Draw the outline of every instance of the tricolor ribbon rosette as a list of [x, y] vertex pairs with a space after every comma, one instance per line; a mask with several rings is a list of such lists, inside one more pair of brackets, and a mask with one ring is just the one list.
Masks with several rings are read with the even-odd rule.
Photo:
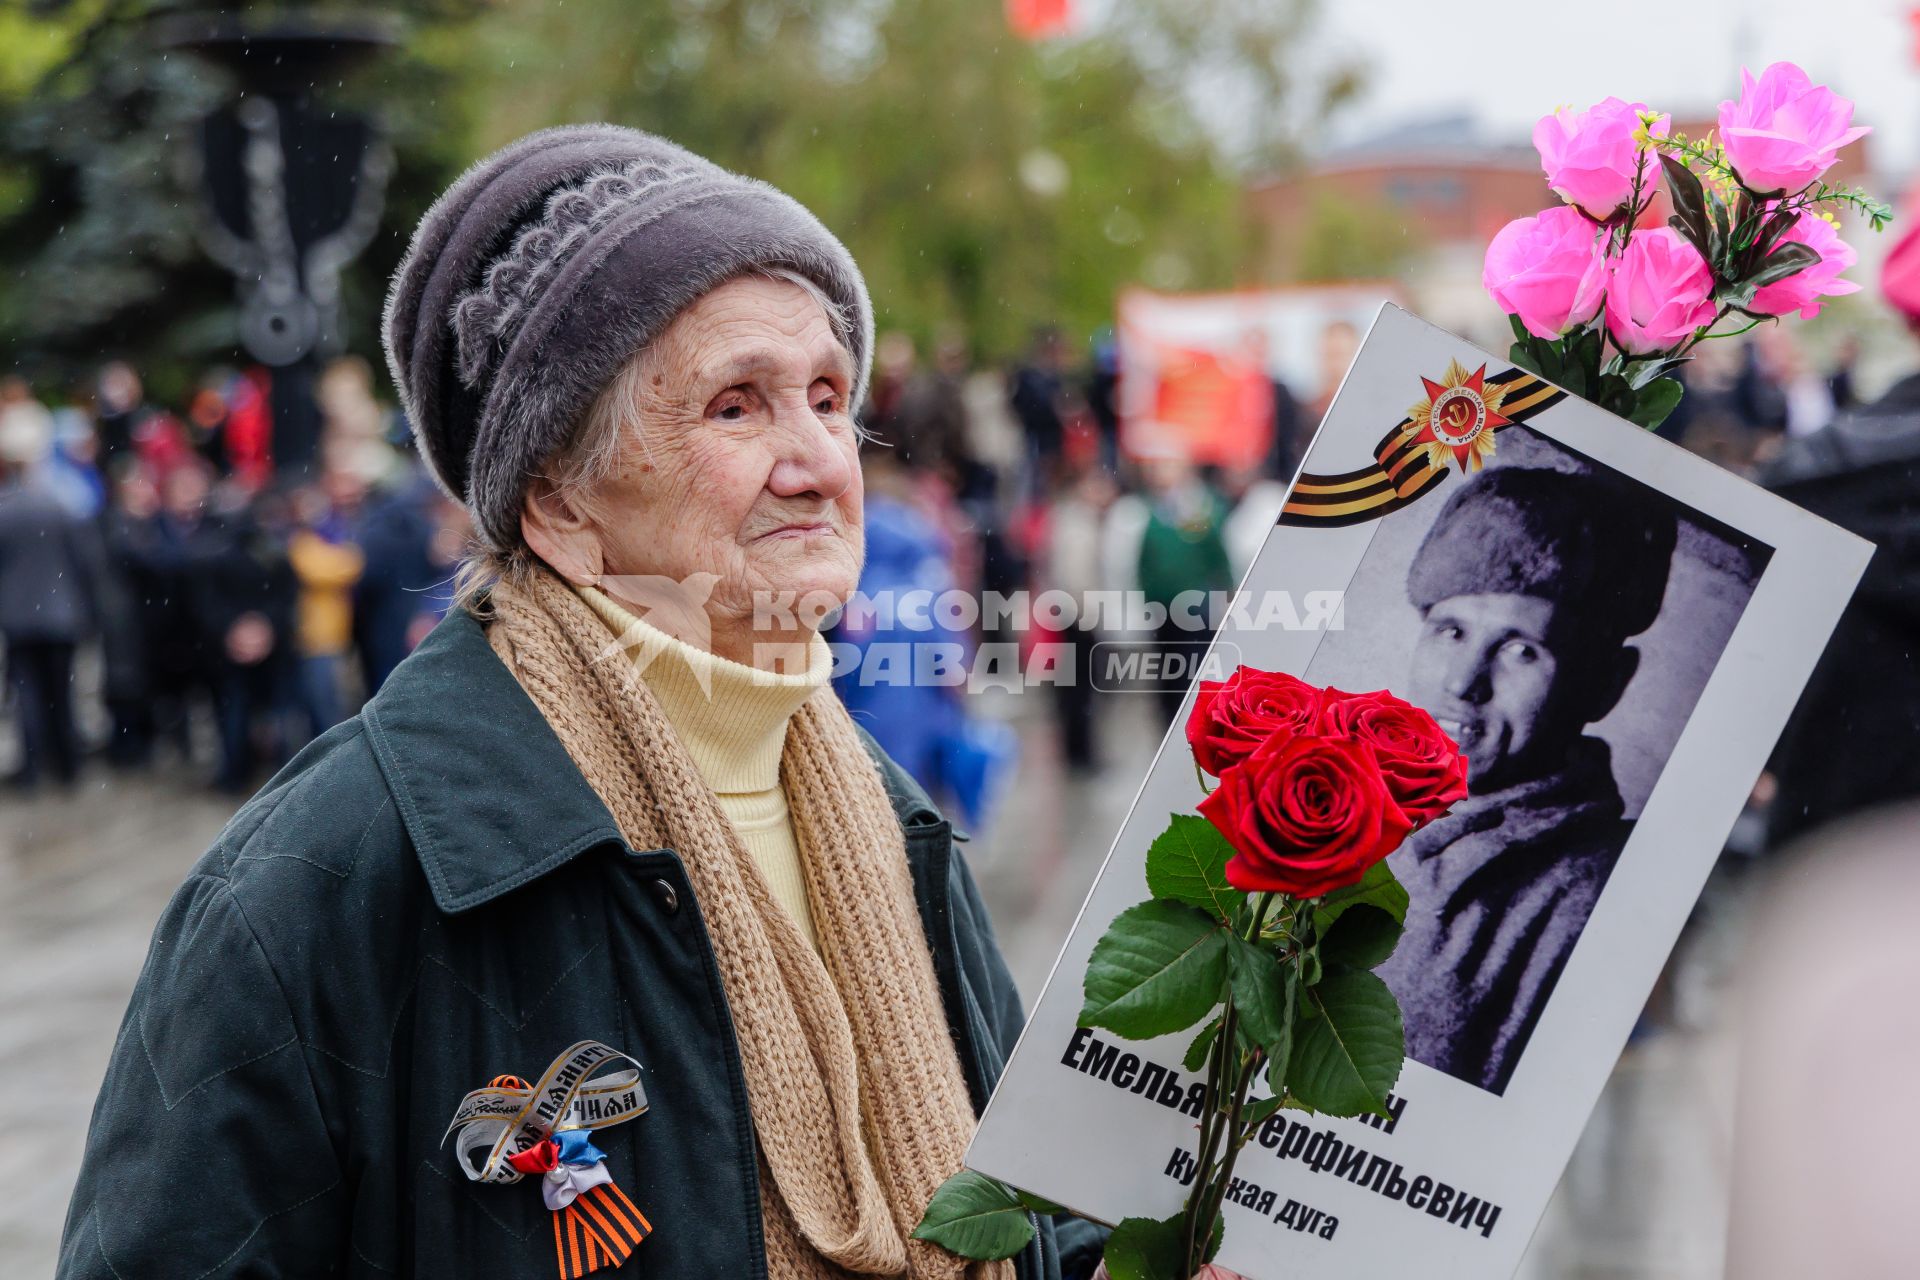
[[[647, 1111], [637, 1061], [596, 1041], [582, 1041], [562, 1052], [533, 1085], [505, 1074], [464, 1097], [446, 1133], [456, 1137], [456, 1158], [469, 1180], [510, 1185], [532, 1175], [540, 1178], [544, 1203], [553, 1213], [556, 1253], [561, 1280], [575, 1280], [599, 1269], [619, 1267], [653, 1228], [610, 1177], [603, 1153], [592, 1142], [592, 1129], [616, 1126]], [[602, 1074], [608, 1066], [620, 1063], [626, 1067]]]

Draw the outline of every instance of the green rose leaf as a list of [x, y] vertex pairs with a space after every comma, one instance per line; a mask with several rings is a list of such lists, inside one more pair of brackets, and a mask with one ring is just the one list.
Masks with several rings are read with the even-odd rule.
[[1365, 971], [1349, 970], [1332, 974], [1306, 994], [1320, 1015], [1302, 1025], [1294, 1042], [1287, 1084], [1299, 1101], [1312, 1110], [1336, 1117], [1384, 1112], [1386, 1095], [1398, 1078], [1404, 1057], [1404, 1035], [1400, 1010], [1391, 992], [1377, 976]]
[[1298, 980], [1297, 991], [1298, 1015], [1304, 1018], [1318, 1018], [1320, 1008], [1309, 999], [1310, 988], [1319, 984], [1324, 974], [1317, 944], [1301, 954], [1297, 976]]
[[1325, 895], [1320, 901], [1314, 918], [1317, 930], [1322, 937], [1343, 912], [1352, 907], [1362, 905], [1378, 907], [1399, 922], [1404, 922], [1409, 899], [1405, 889], [1400, 885], [1386, 862], [1382, 861], [1371, 866], [1358, 883]]
[[1126, 1218], [1115, 1226], [1106, 1244], [1103, 1258], [1111, 1280], [1185, 1280], [1180, 1275], [1185, 1242], [1182, 1232], [1182, 1215], [1177, 1214], [1168, 1219]]
[[1029, 1211], [1019, 1195], [1005, 1184], [975, 1171], [963, 1169], [945, 1181], [934, 1195], [912, 1237], [932, 1242], [962, 1257], [984, 1260], [1004, 1260], [1017, 1254], [1034, 1238], [1035, 1230]]
[[1666, 419], [1681, 400], [1685, 389], [1682, 383], [1672, 378], [1660, 378], [1648, 384], [1640, 390], [1636, 404], [1627, 418], [1635, 424], [1651, 430], [1658, 427]]
[[1247, 895], [1229, 885], [1225, 877], [1225, 866], [1235, 850], [1213, 824], [1198, 815], [1172, 815], [1169, 826], [1150, 844], [1146, 858], [1147, 887], [1154, 897], [1196, 906], [1223, 921], [1230, 920]]
[[1270, 1096], [1247, 1104], [1243, 1112], [1243, 1122], [1251, 1126], [1257, 1126], [1263, 1123], [1281, 1108], [1282, 1098], [1278, 1096]]
[[1276, 958], [1236, 935], [1228, 935], [1229, 981], [1238, 1014], [1252, 1040], [1263, 1046], [1274, 1044], [1285, 1036], [1290, 1020], [1288, 1016], [1286, 974]]
[[1128, 909], [1116, 918], [1092, 951], [1083, 985], [1085, 1000], [1079, 1019], [1080, 1026], [1108, 1028], [1129, 1039], [1146, 1040], [1190, 1027], [1209, 1014], [1220, 999], [1227, 976], [1227, 932], [1221, 922], [1192, 906], [1155, 899]]
[[1394, 951], [1404, 927], [1383, 909], [1361, 903], [1343, 912], [1322, 938], [1320, 945], [1321, 960], [1327, 969], [1371, 970], [1384, 962]]
[[1280, 1033], [1265, 1045], [1269, 1058], [1268, 1080], [1276, 1095], [1282, 1094], [1284, 1081], [1279, 1078], [1279, 1071], [1290, 1063], [1299, 1009], [1297, 973], [1289, 967], [1285, 973], [1285, 985], [1282, 995], [1282, 1006], [1291, 1015], [1282, 1021]]
[[1206, 1065], [1208, 1053], [1214, 1041], [1222, 1028], [1223, 1018], [1216, 1015], [1191, 1042], [1182, 1063], [1189, 1072], [1198, 1072]]
[[1031, 1212], [1044, 1216], [1052, 1216], [1065, 1212], [1062, 1206], [1029, 1193], [1015, 1188], [1015, 1193], [1022, 1205]]

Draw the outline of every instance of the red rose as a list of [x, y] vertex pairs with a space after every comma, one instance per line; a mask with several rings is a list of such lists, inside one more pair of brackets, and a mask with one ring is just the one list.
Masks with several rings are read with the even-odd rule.
[[1322, 715], [1321, 732], [1368, 744], [1374, 749], [1388, 791], [1416, 826], [1432, 821], [1465, 796], [1468, 761], [1429, 713], [1385, 691], [1329, 697]]
[[1279, 736], [1222, 774], [1219, 785], [1197, 808], [1237, 850], [1226, 866], [1227, 881], [1242, 890], [1283, 892], [1298, 898], [1314, 898], [1359, 881], [1368, 869], [1398, 847], [1414, 826], [1388, 791], [1372, 747], [1343, 737]]
[[1217, 777], [1258, 748], [1277, 733], [1287, 736], [1313, 732], [1324, 698], [1321, 690], [1292, 676], [1240, 666], [1224, 682], [1202, 681], [1186, 729], [1195, 760], [1205, 771]]

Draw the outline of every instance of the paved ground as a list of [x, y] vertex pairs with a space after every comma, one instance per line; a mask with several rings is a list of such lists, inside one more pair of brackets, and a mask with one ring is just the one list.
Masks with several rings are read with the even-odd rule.
[[[49, 1276], [93, 1097], [157, 915], [173, 888], [215, 835], [232, 807], [177, 768], [146, 779], [110, 778], [100, 770], [68, 797], [0, 798], [0, 1077], [17, 1086], [0, 1091], [0, 1252], [7, 1276]], [[1716, 1011], [1742, 914], [1740, 893], [1725, 889], [1685, 952], [1668, 1029], [1643, 1037], [1624, 1057], [1529, 1255], [1524, 1280], [1703, 1280], [1720, 1275], [1732, 1071]], [[1009, 698], [986, 709], [1014, 720], [1023, 741], [1023, 762], [1002, 811], [970, 848], [1012, 966], [1025, 991], [1037, 992], [1121, 821], [1160, 733], [1151, 697], [1112, 697], [1106, 724], [1106, 769], [1085, 778], [1068, 775], [1056, 757], [1042, 699]], [[16, 1087], [27, 1080], [45, 1083], [47, 1094]]]

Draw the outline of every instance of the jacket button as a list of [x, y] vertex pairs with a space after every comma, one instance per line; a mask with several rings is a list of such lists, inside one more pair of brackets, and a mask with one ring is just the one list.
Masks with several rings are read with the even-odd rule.
[[651, 887], [654, 896], [662, 909], [669, 914], [677, 913], [679, 901], [677, 892], [673, 885], [666, 879], [655, 879]]

